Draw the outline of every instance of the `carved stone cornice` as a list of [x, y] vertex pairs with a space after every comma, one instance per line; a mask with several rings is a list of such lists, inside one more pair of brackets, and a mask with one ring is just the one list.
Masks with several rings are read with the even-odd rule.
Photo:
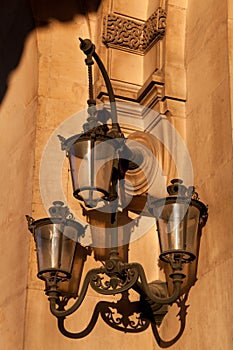
[[[160, 106], [161, 102], [164, 98], [164, 75], [161, 70], [157, 70], [147, 80], [142, 87], [137, 85], [130, 84], [125, 82], [112, 80], [112, 84], [117, 102], [129, 102], [139, 103], [147, 109], [152, 108], [161, 113]], [[108, 100], [108, 96], [106, 88], [99, 80], [96, 86], [96, 90], [97, 98], [105, 104]]]
[[143, 22], [136, 21], [123, 16], [114, 14], [110, 14], [104, 17], [103, 42], [107, 47], [111, 47], [117, 49], [128, 51], [137, 54], [144, 55], [156, 41], [160, 40], [164, 36], [166, 25], [166, 13], [164, 9], [158, 8], [148, 19], [147, 21]]

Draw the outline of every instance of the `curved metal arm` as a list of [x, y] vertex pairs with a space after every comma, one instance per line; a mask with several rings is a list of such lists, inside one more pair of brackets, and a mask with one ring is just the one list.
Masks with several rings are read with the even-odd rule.
[[102, 61], [96, 52], [94, 50], [93, 56], [101, 72], [105, 82], [106, 87], [108, 92], [110, 103], [111, 110], [112, 114], [111, 113], [112, 123], [113, 127], [118, 127], [118, 119], [116, 105], [115, 98], [113, 90], [112, 85], [107, 72]]
[[[122, 332], [127, 333], [137, 333], [145, 331], [150, 325], [150, 321], [145, 319], [137, 318], [137, 322], [132, 321], [128, 319], [126, 322], [127, 317], [134, 313], [134, 312], [138, 312], [138, 306], [139, 302], [130, 302], [126, 305], [121, 305], [125, 301], [122, 299], [116, 303], [110, 302], [101, 301], [96, 304], [95, 308], [90, 321], [86, 328], [83, 331], [75, 333], [67, 331], [64, 324], [65, 317], [58, 317], [58, 327], [60, 332], [65, 336], [69, 338], [75, 339], [79, 339], [84, 337], [88, 335], [93, 329], [97, 322], [99, 315], [100, 315], [105, 323], [109, 326]], [[116, 308], [118, 312], [122, 313], [121, 306], [125, 306], [128, 312], [126, 318], [124, 317], [118, 318], [114, 320], [111, 313], [111, 308], [115, 309]], [[118, 304], [120, 309], [118, 311]]]
[[187, 313], [186, 311], [189, 306], [187, 305], [185, 305], [188, 295], [189, 294], [186, 294], [183, 299], [178, 301], [177, 303], [180, 308], [180, 310], [177, 316], [179, 316], [180, 326], [179, 332], [177, 334], [173, 339], [167, 341], [163, 340], [160, 336], [155, 322], [151, 322], [151, 325], [154, 336], [158, 344], [161, 348], [167, 348], [171, 346], [177, 342], [179, 340], [183, 333], [186, 325], [186, 317]]
[[89, 285], [92, 278], [95, 274], [103, 272], [103, 268], [96, 268], [98, 269], [93, 269], [89, 271], [85, 277], [81, 291], [79, 296], [75, 303], [69, 308], [66, 310], [60, 310], [56, 308], [57, 300], [57, 295], [49, 295], [48, 291], [50, 306], [50, 310], [53, 315], [57, 317], [65, 317], [72, 314], [73, 313], [80, 307], [84, 299]]
[[140, 294], [140, 289], [144, 293], [145, 293], [147, 297], [151, 299], [154, 303], [161, 304], [171, 304], [177, 300], [179, 298], [181, 290], [182, 279], [184, 278], [184, 274], [178, 273], [173, 274], [173, 292], [171, 296], [170, 297], [162, 298], [159, 297], [154, 295], [149, 288], [145, 273], [143, 267], [138, 263], [130, 263], [129, 266], [134, 267], [137, 269], [141, 280], [141, 282], [137, 282], [137, 286]]
[[[117, 276], [117, 273], [119, 266], [118, 264], [115, 265], [116, 269], [116, 272], [109, 276], [109, 280], [103, 282], [101, 277], [97, 274], [93, 277], [90, 283], [91, 286], [97, 293], [107, 295], [113, 295], [121, 293], [127, 291], [135, 285], [137, 281], [139, 276], [138, 274], [138, 270], [134, 268], [126, 269], [122, 270], [124, 271], [124, 279], [121, 278]], [[109, 261], [107, 262], [111, 262], [113, 261]]]
[[58, 317], [58, 327], [60, 332], [65, 336], [69, 338], [75, 339], [79, 339], [84, 337], [88, 335], [93, 329], [98, 319], [98, 317], [101, 311], [102, 305], [100, 305], [104, 302], [99, 301], [96, 305], [90, 321], [86, 328], [83, 331], [75, 333], [67, 331], [65, 328], [64, 321], [65, 321], [65, 317]]
[[91, 55], [95, 60], [99, 68], [104, 79], [105, 83], [108, 93], [110, 102], [111, 114], [112, 123], [113, 129], [115, 129], [119, 131], [119, 127], [117, 113], [115, 98], [111, 82], [107, 72], [102, 61], [98, 55], [95, 51], [95, 47], [93, 43], [88, 39], [82, 40], [84, 39], [79, 38], [81, 43], [80, 47], [83, 52], [87, 55]]

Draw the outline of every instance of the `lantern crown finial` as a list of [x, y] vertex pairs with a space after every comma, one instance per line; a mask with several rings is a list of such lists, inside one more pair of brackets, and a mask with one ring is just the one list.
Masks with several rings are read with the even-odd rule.
[[169, 185], [167, 188], [167, 192], [168, 190], [169, 195], [176, 195], [185, 196], [187, 190], [186, 186], [183, 185], [183, 181], [180, 179], [172, 179], [171, 181], [172, 185]]
[[72, 214], [67, 206], [64, 206], [64, 202], [60, 201], [54, 201], [52, 206], [49, 208], [49, 212], [51, 216], [52, 217], [64, 219], [71, 219], [73, 218], [73, 214]]

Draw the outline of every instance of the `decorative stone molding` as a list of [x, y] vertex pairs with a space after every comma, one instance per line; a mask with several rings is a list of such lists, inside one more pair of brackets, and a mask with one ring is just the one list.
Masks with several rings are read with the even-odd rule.
[[122, 16], [114, 14], [110, 14], [104, 17], [103, 42], [107, 47], [111, 47], [117, 49], [129, 51], [133, 53], [144, 55], [155, 42], [159, 40], [164, 36], [166, 25], [166, 14], [165, 10], [160, 7], [149, 17], [147, 21], [143, 22], [132, 20], [127, 17]]
[[[120, 81], [111, 80], [113, 86], [114, 92], [117, 102], [139, 103], [143, 108], [148, 109], [148, 108], [156, 110], [158, 112], [163, 114], [164, 109], [162, 101], [163, 101], [165, 96], [164, 85], [164, 76], [162, 70], [156, 70], [148, 79], [143, 86], [135, 86], [131, 84]], [[106, 88], [103, 83], [99, 80], [96, 86], [96, 90], [97, 98], [103, 102], [103, 103], [107, 103], [108, 99], [108, 94]], [[134, 113], [135, 115], [135, 108]], [[142, 112], [138, 113], [141, 114]]]

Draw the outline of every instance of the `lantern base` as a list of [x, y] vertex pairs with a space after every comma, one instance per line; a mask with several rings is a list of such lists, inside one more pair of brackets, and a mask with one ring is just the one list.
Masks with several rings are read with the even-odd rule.
[[108, 196], [109, 198], [109, 193], [103, 189], [102, 188], [94, 187], [83, 187], [79, 189], [78, 189], [73, 192], [73, 196], [77, 199], [85, 202], [86, 206], [92, 208], [96, 207], [97, 203], [102, 200], [107, 200]]
[[38, 278], [46, 282], [47, 283], [51, 284], [51, 282], [55, 282], [57, 283], [63, 281], [65, 281], [71, 278], [71, 274], [65, 271], [54, 269], [49, 269], [47, 270], [39, 271], [37, 275]]
[[172, 264], [179, 261], [182, 263], [188, 263], [196, 259], [196, 257], [193, 253], [185, 251], [186, 250], [169, 250], [160, 254], [160, 259], [165, 262], [168, 263]]

